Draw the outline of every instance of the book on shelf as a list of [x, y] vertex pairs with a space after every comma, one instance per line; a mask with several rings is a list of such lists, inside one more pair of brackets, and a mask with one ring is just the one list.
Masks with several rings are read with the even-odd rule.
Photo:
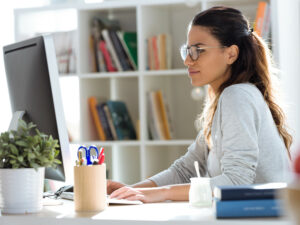
[[118, 36], [127, 54], [131, 64], [135, 71], [136, 70], [137, 70], [138, 65], [137, 48], [137, 33], [135, 32], [131, 32], [117, 31]]
[[150, 138], [154, 140], [162, 140], [163, 138], [162, 130], [160, 129], [159, 120], [158, 110], [156, 107], [155, 102], [155, 98], [154, 93], [153, 91], [147, 93], [148, 111], [148, 121], [150, 130]]
[[214, 189], [214, 197], [219, 200], [225, 201], [230, 200], [237, 200], [258, 199], [273, 199], [277, 197], [278, 191], [285, 189], [288, 185], [285, 183], [267, 183], [265, 184], [260, 184], [244, 185], [240, 185], [234, 186], [236, 185], [228, 186], [216, 186]]
[[114, 140], [118, 140], [118, 138], [115, 127], [114, 126], [112, 119], [111, 114], [108, 108], [107, 104], [106, 103], [103, 107], [103, 109], [105, 113], [108, 123], [109, 127], [110, 128], [113, 139]]
[[[104, 56], [100, 48], [99, 49], [99, 44], [98, 43], [95, 47], [96, 47], [97, 55], [97, 60], [98, 60], [97, 64], [98, 66], [97, 71], [100, 72], [105, 72], [107, 71], [106, 64], [104, 58]], [[101, 41], [97, 42], [99, 43]]]
[[137, 120], [135, 124], [135, 128], [136, 132], [137, 140], [140, 140], [140, 120]]
[[92, 118], [92, 120], [95, 126], [98, 136], [99, 140], [104, 141], [106, 140], [106, 136], [104, 130], [103, 131], [103, 126], [100, 120], [97, 108], [98, 102], [97, 98], [93, 96], [88, 98], [88, 103]]
[[91, 34], [89, 37], [89, 60], [90, 64], [91, 72], [97, 72], [97, 66], [95, 53], [94, 42], [95, 44], [94, 38]]
[[108, 50], [112, 58], [112, 59], [114, 62], [118, 71], [123, 71], [123, 66], [122, 68], [121, 63], [117, 55], [117, 53], [113, 45], [112, 41], [110, 37], [109, 32], [107, 29], [103, 29], [105, 30], [102, 30], [102, 34], [106, 44]]
[[119, 140], [136, 140], [136, 134], [130, 115], [128, 111], [125, 103], [121, 101], [107, 101], [106, 103], [108, 107], [109, 111], [111, 115], [113, 124], [115, 128], [118, 139]]
[[283, 215], [283, 207], [282, 203], [280, 199], [256, 199], [252, 200], [236, 200], [228, 201], [214, 200], [214, 208], [217, 218], [232, 218], [255, 217], [278, 217]]
[[56, 32], [52, 33], [55, 48], [56, 54], [57, 62], [59, 73], [64, 74], [72, 73], [76, 73], [76, 50], [75, 46], [76, 46], [75, 42], [76, 38], [76, 31], [69, 31], [65, 32]]
[[260, 1], [258, 4], [256, 15], [256, 18], [254, 24], [254, 30], [258, 35], [266, 40], [268, 38], [270, 31], [270, 15], [271, 17], [270, 10], [270, 4], [264, 1]]
[[167, 35], [165, 34], [159, 34], [157, 40], [159, 48], [158, 51], [158, 57], [160, 64], [160, 69], [162, 70], [166, 70], [167, 68], [167, 58], [166, 53], [167, 55], [166, 49]]
[[163, 127], [163, 131], [165, 135], [164, 135], [166, 140], [170, 140], [171, 138], [170, 124], [169, 121], [166, 106], [166, 104], [161, 90], [159, 90], [155, 92], [157, 100], [159, 106], [159, 110], [161, 115]]
[[148, 100], [147, 99], [148, 105], [148, 118], [151, 137], [154, 139], [163, 140], [169, 140], [173, 138], [171, 129], [172, 130], [170, 117], [166, 102], [161, 90], [157, 90], [159, 91], [152, 91], [148, 92], [147, 96]]
[[155, 68], [154, 59], [154, 55], [152, 45], [152, 39], [151, 37], [147, 39], [147, 54], [148, 58], [147, 56], [148, 62], [147, 60], [147, 65], [146, 67], [150, 70], [154, 70]]
[[106, 66], [106, 70], [109, 72], [113, 72], [117, 71], [117, 70], [114, 65], [112, 61], [111, 55], [109, 53], [107, 49], [105, 41], [101, 40], [100, 40], [99, 44], [99, 48], [103, 55], [105, 64]]
[[267, 4], [265, 12], [263, 26], [262, 33], [262, 37], [264, 40], [268, 40], [270, 35], [271, 25], [271, 8], [270, 4]]
[[92, 17], [91, 35], [93, 38], [93, 43], [89, 46], [93, 45], [94, 48], [90, 47], [91, 54], [94, 59], [92, 59], [91, 64], [92, 72], [102, 72], [109, 71], [107, 72], [120, 71], [129, 71], [137, 69], [137, 37], [136, 32], [126, 32], [121, 30], [120, 22], [117, 20], [113, 20], [104, 18], [94, 17], [93, 19]]
[[145, 63], [146, 61], [145, 65], [146, 63], [145, 68], [146, 70], [150, 70], [150, 66], [149, 68], [150, 62], [150, 54], [148, 44], [149, 46], [149, 42], [148, 40], [150, 39], [146, 38], [145, 40], [144, 47], [144, 52], [146, 53], [145, 56]]
[[99, 118], [101, 122], [101, 124], [103, 128], [106, 138], [106, 140], [114, 140], [109, 124], [106, 114], [104, 110], [104, 105], [105, 107], [106, 103], [101, 103], [96, 105], [97, 109]]
[[172, 58], [171, 51], [171, 40], [170, 35], [163, 33], [153, 36], [152, 36], [146, 39], [147, 47], [147, 63], [146, 68], [150, 70], [163, 70], [170, 69], [171, 67], [171, 56]]
[[113, 30], [109, 30], [108, 32], [112, 42], [114, 48], [117, 54], [119, 60], [122, 67], [123, 71], [128, 71], [133, 70], [133, 66], [131, 64], [128, 56], [120, 40], [118, 34], [117, 36], [117, 32]]
[[159, 70], [160, 68], [160, 61], [158, 53], [158, 47], [159, 49], [157, 41], [158, 37], [156, 36], [152, 36], [151, 41], [152, 46], [151, 46], [152, 48], [154, 60], [153, 59], [154, 63], [154, 68], [155, 70]]

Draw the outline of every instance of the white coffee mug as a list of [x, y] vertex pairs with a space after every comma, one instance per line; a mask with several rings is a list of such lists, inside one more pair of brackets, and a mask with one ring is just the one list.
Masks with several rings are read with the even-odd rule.
[[205, 177], [199, 177], [201, 178], [195, 177], [194, 178], [190, 178], [191, 182], [189, 193], [189, 202], [192, 206], [205, 207], [210, 207], [212, 204], [212, 190], [211, 190], [209, 178]]

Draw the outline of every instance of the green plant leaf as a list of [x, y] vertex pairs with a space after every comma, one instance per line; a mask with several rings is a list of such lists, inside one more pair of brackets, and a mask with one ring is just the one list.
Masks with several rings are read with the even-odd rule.
[[19, 162], [23, 162], [24, 159], [23, 156], [18, 156], [17, 158]]
[[18, 155], [19, 153], [19, 152], [16, 146], [12, 144], [9, 144], [10, 149], [11, 151], [14, 155]]
[[[0, 134], [0, 167], [3, 168], [36, 168], [43, 166], [50, 166], [55, 167], [56, 165], [62, 163], [56, 158], [59, 154], [59, 148], [58, 141], [51, 136], [40, 132], [33, 123], [27, 124], [25, 121], [21, 120], [19, 122], [19, 127], [17, 131], [11, 131], [5, 132]], [[35, 134], [32, 134], [31, 129], [35, 128]]]
[[39, 166], [39, 165], [33, 162], [31, 162], [30, 165], [31, 168], [35, 168], [35, 170], [37, 170]]
[[12, 168], [15, 169], [20, 168], [20, 165], [17, 163], [13, 164], [12, 163]]
[[20, 140], [22, 141], [18, 141], [15, 143], [19, 146], [24, 147], [28, 147], [28, 144], [24, 141]]
[[8, 155], [7, 156], [14, 159], [17, 159], [17, 156], [10, 154]]
[[21, 119], [19, 119], [18, 124], [18, 131], [21, 133], [26, 133], [26, 132], [28, 129], [27, 125], [25, 121]]
[[57, 157], [59, 155], [60, 151], [58, 150], [56, 150], [54, 156], [55, 157]]
[[28, 124], [28, 129], [30, 129], [30, 130], [36, 127], [36, 125], [31, 122]]
[[61, 161], [57, 159], [54, 159], [54, 163], [59, 164], [61, 164]]

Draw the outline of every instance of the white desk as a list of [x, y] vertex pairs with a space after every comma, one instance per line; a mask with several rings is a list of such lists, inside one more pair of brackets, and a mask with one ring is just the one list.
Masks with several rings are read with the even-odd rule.
[[277, 218], [241, 219], [216, 219], [213, 210], [210, 208], [195, 208], [190, 206], [188, 202], [179, 202], [161, 203], [137, 205], [120, 205], [110, 206], [100, 213], [76, 213], [74, 210], [74, 202], [66, 200], [63, 200], [64, 205], [52, 206], [44, 206], [42, 212], [36, 214], [16, 215], [4, 215], [0, 216], [0, 225], [95, 225], [100, 225], [104, 224], [111, 225], [147, 225], [151, 224], [160, 225], [187, 225], [191, 224], [220, 225], [248, 225], [252, 224], [259, 225], [289, 225], [294, 224], [287, 218]]

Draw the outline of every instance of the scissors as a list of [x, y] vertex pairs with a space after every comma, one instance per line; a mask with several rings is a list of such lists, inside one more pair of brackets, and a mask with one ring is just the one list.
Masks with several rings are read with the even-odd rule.
[[[85, 146], [80, 146], [78, 149], [77, 155], [79, 160], [82, 160], [79, 158], [85, 158], [86, 160], [86, 164], [89, 165], [93, 164], [93, 162], [91, 160], [92, 158], [94, 162], [94, 159], [98, 159], [99, 153], [99, 152], [96, 146], [89, 146], [89, 148], [88, 148]], [[80, 153], [78, 152], [82, 152], [82, 154]]]

